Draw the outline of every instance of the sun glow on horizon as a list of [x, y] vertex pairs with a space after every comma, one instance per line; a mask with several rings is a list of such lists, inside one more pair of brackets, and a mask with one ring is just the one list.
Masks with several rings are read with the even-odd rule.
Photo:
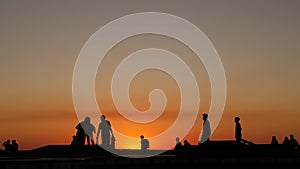
[[[201, 28], [217, 49], [223, 64], [227, 82], [227, 92], [225, 109], [221, 121], [212, 136], [212, 140], [234, 140], [234, 123], [233, 118], [237, 116], [241, 117], [243, 137], [255, 143], [270, 143], [272, 135], [276, 136], [281, 143], [286, 135], [293, 133], [296, 139], [300, 141], [300, 108], [299, 104], [300, 96], [300, 78], [296, 78], [300, 73], [300, 36], [299, 32], [300, 24], [299, 15], [300, 1], [246, 1], [221, 1], [217, 4], [213, 1], [181, 1], [163, 2], [155, 0], [146, 4], [142, 1], [134, 0], [129, 3], [125, 1], [108, 1], [104, 3], [100, 1], [72, 1], [71, 5], [66, 1], [54, 1], [50, 3], [35, 3], [11, 1], [0, 1], [1, 21], [0, 38], [0, 76], [1, 80], [0, 113], [0, 141], [4, 142], [8, 138], [17, 140], [21, 150], [28, 150], [48, 145], [60, 144], [69, 145], [76, 132], [75, 126], [84, 119], [78, 117], [74, 108], [72, 93], [72, 78], [77, 57], [83, 45], [92, 34], [107, 23], [130, 13], [149, 11], [159, 11], [173, 14], [191, 21], [195, 26]], [[192, 129], [182, 140], [187, 139], [192, 144], [197, 144], [202, 127], [201, 113], [209, 112], [211, 101], [211, 88], [208, 74], [201, 62], [192, 50], [182, 42], [169, 37], [152, 34], [145, 34], [127, 38], [117, 44], [107, 53], [95, 75], [95, 94], [100, 112], [106, 115], [115, 131], [132, 138], [133, 141], [127, 142], [116, 136], [116, 148], [125, 149], [140, 149], [140, 134], [150, 139], [150, 149], [157, 149], [164, 148], [175, 143], [175, 137], [151, 143], [151, 139], [171, 127], [179, 114], [181, 98], [180, 88], [174, 79], [166, 73], [155, 69], [143, 71], [136, 75], [130, 84], [129, 95], [132, 106], [141, 111], [145, 111], [153, 106], [149, 100], [149, 94], [154, 89], [161, 89], [167, 97], [165, 110], [158, 119], [148, 124], [134, 123], [120, 114], [111, 97], [111, 79], [115, 69], [122, 60], [132, 53], [145, 48], [159, 48], [170, 51], [180, 57], [191, 69], [196, 78], [199, 87], [200, 103], [199, 114]], [[100, 119], [97, 112], [88, 111], [83, 113], [96, 113], [91, 119], [97, 131]], [[117, 83], [118, 88], [124, 85]]]
[[118, 145], [116, 142], [116, 149], [130, 149], [137, 150], [141, 149], [141, 147], [140, 142], [136, 141], [131, 141], [133, 142], [124, 142], [120, 144], [122, 145]]

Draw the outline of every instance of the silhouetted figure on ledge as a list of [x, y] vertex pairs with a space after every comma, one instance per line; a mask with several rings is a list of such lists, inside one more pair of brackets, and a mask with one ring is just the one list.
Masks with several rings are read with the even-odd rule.
[[184, 140], [183, 147], [183, 148], [186, 152], [186, 150], [191, 150], [192, 146], [188, 141], [189, 140]]
[[6, 152], [12, 155], [16, 155], [17, 154], [19, 150], [19, 146], [17, 142], [15, 141], [17, 140], [12, 140], [12, 141], [9, 139], [8, 138], [5, 142], [4, 141], [2, 145], [4, 146], [5, 153]]
[[289, 143], [290, 148], [291, 146], [292, 151], [299, 151], [300, 150], [298, 141], [295, 139], [293, 134], [290, 134]]
[[93, 134], [96, 133], [96, 129], [92, 123], [91, 122], [90, 117], [86, 117], [83, 124], [83, 127], [85, 131], [85, 136], [87, 141], [87, 145], [95, 145], [93, 137]]
[[184, 140], [183, 142], [183, 146], [181, 152], [177, 155], [187, 157], [191, 157], [193, 153], [192, 152], [192, 146], [188, 140]]
[[208, 119], [208, 114], [204, 113], [203, 115], [202, 113], [203, 126], [201, 134], [201, 137], [199, 141], [199, 145], [203, 145], [209, 143], [211, 134], [211, 130], [210, 123]]
[[78, 143], [76, 135], [73, 135], [72, 138], [71, 145], [74, 146], [78, 145]]
[[294, 150], [293, 145], [292, 147], [292, 142], [288, 136], [285, 136], [283, 142], [282, 141], [282, 145], [286, 150], [290, 151]]
[[149, 140], [144, 137], [144, 135], [141, 135], [140, 138], [141, 147], [141, 151], [144, 153], [147, 151], [150, 146]]
[[11, 153], [15, 155], [17, 154], [19, 150], [19, 146], [17, 142], [15, 141], [17, 140], [12, 140], [11, 149]]
[[77, 145], [80, 146], [84, 146], [85, 142], [85, 132], [82, 126], [83, 124], [83, 122], [80, 122], [75, 128], [77, 129], [76, 136]]
[[255, 144], [250, 141], [246, 140], [242, 138], [242, 128], [240, 122], [240, 117], [236, 117], [234, 118], [235, 126], [235, 139], [237, 143], [241, 143], [247, 145], [253, 145]]
[[271, 143], [271, 145], [278, 145], [279, 143], [276, 137], [277, 136], [272, 136]]
[[175, 142], [176, 140], [176, 143], [174, 149], [176, 153], [182, 151], [183, 146], [181, 142], [179, 137], [176, 137]]
[[2, 145], [3, 145], [5, 152], [9, 152], [7, 153], [11, 152], [12, 145], [11, 144], [11, 140], [10, 139], [6, 139], [8, 140], [4, 141]]
[[242, 139], [242, 128], [240, 122], [240, 118], [239, 117], [235, 117], [234, 119], [235, 125], [235, 140], [240, 143]]
[[107, 148], [111, 148], [111, 146], [112, 140], [110, 139], [115, 139], [114, 136], [111, 126], [110, 122], [107, 120], [106, 119], [105, 115], [101, 115], [100, 118], [101, 121], [100, 121], [97, 132], [96, 137], [96, 143], [98, 144], [99, 139], [97, 138], [99, 138], [99, 134], [101, 134], [101, 138], [102, 142], [101, 145]]
[[285, 135], [283, 142], [282, 140], [282, 145], [288, 148], [289, 146], [289, 138], [286, 136]]

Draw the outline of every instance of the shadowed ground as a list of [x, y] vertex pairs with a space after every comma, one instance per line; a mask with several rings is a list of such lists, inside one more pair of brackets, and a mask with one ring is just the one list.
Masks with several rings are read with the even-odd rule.
[[[80, 147], [65, 145], [50, 145], [27, 151], [21, 151], [17, 154], [8, 154], [3, 151], [0, 152], [0, 168], [3, 169], [28, 168], [38, 168], [55, 169], [59, 168], [70, 169], [90, 169], [99, 168], [107, 166], [116, 167], [123, 167], [156, 168], [165, 168], [183, 166], [195, 167], [200, 168], [204, 166], [224, 166], [233, 168], [237, 167], [241, 168], [251, 166], [256, 168], [263, 167], [277, 167], [300, 166], [300, 155], [299, 151], [292, 151], [281, 145], [261, 144], [239, 144], [234, 141], [229, 140], [227, 141], [212, 141], [207, 145], [193, 145], [191, 149], [178, 152], [171, 150], [165, 151], [161, 154], [143, 158], [138, 158], [141, 152], [140, 150], [114, 150], [119, 154], [123, 154], [129, 157], [118, 156], [103, 149], [99, 146], [88, 146]], [[151, 155], [163, 150], [150, 150], [147, 153]]]

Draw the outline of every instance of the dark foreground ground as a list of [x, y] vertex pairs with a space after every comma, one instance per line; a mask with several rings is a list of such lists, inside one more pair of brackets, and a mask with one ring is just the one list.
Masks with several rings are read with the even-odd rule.
[[147, 153], [148, 157], [141, 158], [141, 154], [140, 150], [115, 150], [116, 153], [111, 153], [97, 146], [74, 147], [67, 145], [50, 145], [36, 149], [27, 151], [21, 151], [17, 154], [13, 155], [0, 151], [0, 169], [82, 169], [119, 168], [176, 168], [180, 167], [191, 168], [223, 167], [228, 168], [300, 168], [300, 152], [290, 150], [282, 146], [283, 145], [274, 146], [266, 144], [252, 144], [248, 145], [244, 144], [238, 144], [233, 141], [212, 141], [209, 145], [203, 146], [197, 145], [188, 150], [183, 151], [179, 153], [172, 150], [165, 151], [163, 150], [149, 150]]

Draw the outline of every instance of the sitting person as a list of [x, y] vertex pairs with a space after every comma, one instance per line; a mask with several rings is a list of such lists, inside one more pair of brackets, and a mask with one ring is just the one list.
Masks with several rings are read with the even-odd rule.
[[4, 148], [5, 152], [11, 152], [11, 146], [12, 148], [11, 141], [12, 140], [8, 139], [4, 142], [3, 142], [2, 146], [3, 144]]
[[17, 140], [12, 140], [11, 149], [11, 153], [15, 153], [14, 154], [18, 153], [19, 149], [19, 146], [17, 142], [15, 141]]

